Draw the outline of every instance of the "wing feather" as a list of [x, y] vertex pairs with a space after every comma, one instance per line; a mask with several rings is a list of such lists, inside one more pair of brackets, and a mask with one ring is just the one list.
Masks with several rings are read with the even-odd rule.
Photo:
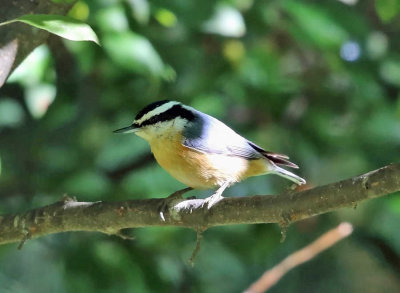
[[264, 157], [276, 164], [282, 165], [294, 168], [298, 168], [297, 165], [289, 161], [289, 157], [283, 154], [275, 153], [267, 151], [250, 141], [241, 136], [220, 121], [213, 117], [193, 109], [196, 116], [196, 120], [189, 124], [184, 131], [184, 139], [181, 143], [185, 146], [205, 153], [222, 154], [230, 156], [236, 156], [251, 159], [258, 159]]
[[206, 114], [196, 111], [196, 121], [189, 124], [184, 131], [184, 139], [181, 143], [185, 146], [205, 153], [222, 154], [230, 156], [236, 156], [251, 159], [256, 159], [264, 156], [248, 144], [247, 140], [235, 132], [223, 123], [215, 118]]

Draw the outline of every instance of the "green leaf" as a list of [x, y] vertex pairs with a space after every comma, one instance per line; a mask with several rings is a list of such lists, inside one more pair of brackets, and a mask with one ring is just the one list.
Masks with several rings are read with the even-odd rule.
[[3, 25], [15, 22], [22, 22], [57, 35], [70, 40], [75, 41], [92, 41], [98, 44], [100, 43], [96, 34], [89, 25], [80, 21], [66, 16], [58, 15], [30, 14], [28, 15], [24, 15], [16, 19], [0, 24]]
[[282, 3], [284, 3], [284, 7], [288, 13], [293, 19], [293, 24], [289, 29], [292, 35], [304, 42], [309, 42], [322, 48], [333, 48], [335, 49], [348, 39], [348, 34], [346, 30], [326, 12], [316, 5], [305, 5], [304, 3], [300, 3], [296, 1], [287, 1]]
[[156, 50], [148, 39], [138, 34], [131, 32], [116, 32], [114, 33], [105, 35], [103, 41], [105, 50], [116, 64], [121, 67], [133, 72], [143, 74], [148, 74], [159, 77], [163, 77], [165, 66], [161, 58]]
[[377, 12], [378, 15], [382, 21], [382, 22], [387, 23], [391, 21], [395, 16], [399, 14], [400, 10], [400, 0], [375, 0], [375, 5]]

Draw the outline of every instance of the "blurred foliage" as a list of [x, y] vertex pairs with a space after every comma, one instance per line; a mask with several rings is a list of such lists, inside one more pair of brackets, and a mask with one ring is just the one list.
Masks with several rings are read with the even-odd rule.
[[[0, 148], [1, 166], [0, 189], [0, 213], [17, 212], [51, 203], [67, 193], [81, 200], [119, 200], [133, 198], [164, 197], [183, 186], [158, 166], [150, 156], [147, 144], [135, 135], [116, 136], [111, 131], [130, 123], [138, 110], [148, 103], [161, 99], [176, 99], [217, 117], [250, 139], [270, 150], [288, 154], [301, 168], [298, 173], [307, 179], [310, 187], [354, 176], [399, 160], [400, 146], [400, 24], [398, 0], [357, 1], [353, 0], [327, 1], [232, 0], [224, 1], [206, 1], [89, 0], [76, 2], [69, 16], [87, 22], [96, 32], [103, 47], [87, 42], [73, 42], [51, 37], [47, 45], [37, 48], [14, 73], [0, 92]], [[136, 240], [128, 241], [93, 233], [70, 233], [50, 236], [27, 242], [21, 252], [14, 245], [0, 246], [0, 292], [239, 292], [284, 257], [307, 244], [342, 220], [353, 222], [356, 233], [312, 261], [290, 272], [270, 292], [400, 292], [400, 237], [398, 231], [400, 216], [399, 193], [358, 205], [356, 210], [346, 209], [297, 223], [289, 229], [286, 241], [281, 245], [279, 228], [275, 225], [247, 225], [212, 228], [206, 234], [195, 268], [188, 266], [187, 261], [195, 244], [195, 232], [178, 228], [150, 228], [133, 230]], [[284, 191], [290, 183], [275, 176], [262, 176], [249, 179], [227, 190], [226, 195], [270, 194]], [[209, 195], [210, 191], [192, 194]]]

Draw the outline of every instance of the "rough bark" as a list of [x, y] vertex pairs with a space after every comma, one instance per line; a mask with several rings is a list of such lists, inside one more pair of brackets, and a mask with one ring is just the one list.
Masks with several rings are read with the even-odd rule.
[[121, 229], [128, 228], [154, 226], [176, 226], [192, 228], [198, 231], [214, 226], [223, 225], [263, 223], [275, 223], [286, 224], [344, 207], [354, 207], [358, 202], [386, 195], [400, 190], [400, 164], [392, 164], [360, 176], [299, 192], [295, 192], [278, 195], [237, 197], [225, 198], [209, 210], [206, 206], [202, 207], [203, 200], [199, 199], [185, 200], [179, 199], [171, 205], [165, 215], [165, 222], [160, 218], [159, 209], [163, 199], [132, 200], [115, 202], [81, 202], [68, 198], [50, 205], [19, 214], [0, 216], [0, 244], [11, 243], [55, 233], [71, 231], [95, 231], [110, 234], [118, 234]]

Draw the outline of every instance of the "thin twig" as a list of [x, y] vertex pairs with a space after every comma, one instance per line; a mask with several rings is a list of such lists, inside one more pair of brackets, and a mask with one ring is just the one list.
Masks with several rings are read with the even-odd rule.
[[205, 229], [198, 229], [197, 232], [197, 239], [195, 248], [192, 253], [191, 258], [190, 256], [189, 262], [192, 267], [194, 266], [194, 262], [197, 255], [200, 250], [201, 244], [203, 237], [203, 231], [204, 233]]
[[29, 232], [25, 232], [27, 233], [24, 235], [17, 248], [18, 250], [22, 250], [23, 246], [24, 245], [26, 241], [30, 239], [31, 235]]
[[300, 250], [286, 257], [283, 261], [264, 273], [263, 275], [246, 290], [243, 292], [248, 293], [260, 293], [265, 292], [278, 282], [284, 275], [294, 268], [310, 260], [323, 251], [329, 248], [352, 233], [353, 229], [351, 223], [344, 222], [335, 228], [325, 233], [312, 243]]

